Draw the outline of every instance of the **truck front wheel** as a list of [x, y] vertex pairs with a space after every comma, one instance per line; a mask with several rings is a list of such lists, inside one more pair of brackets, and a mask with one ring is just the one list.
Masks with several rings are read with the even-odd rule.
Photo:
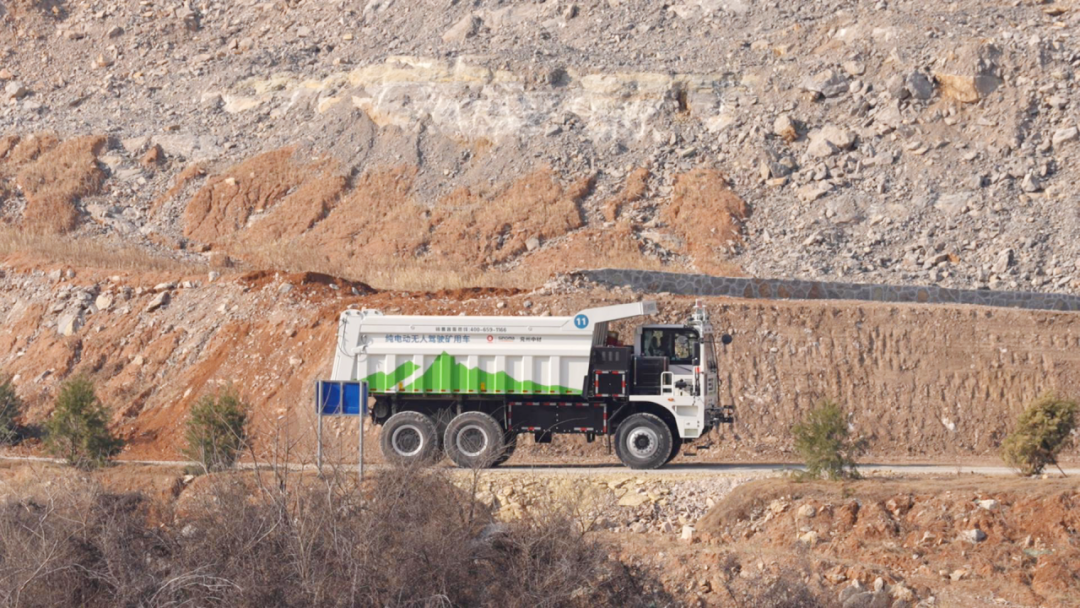
[[505, 432], [496, 420], [486, 413], [473, 411], [460, 414], [451, 421], [445, 431], [443, 445], [447, 454], [456, 465], [463, 468], [485, 468], [497, 465], [505, 453]]
[[380, 438], [380, 448], [386, 460], [392, 464], [403, 465], [425, 465], [433, 463], [439, 456], [438, 435], [434, 421], [428, 416], [417, 412], [408, 411], [395, 414], [384, 423]]
[[673, 451], [673, 438], [670, 428], [657, 416], [645, 413], [638, 413], [628, 417], [619, 425], [616, 435], [616, 453], [623, 464], [633, 469], [654, 469], [666, 464]]

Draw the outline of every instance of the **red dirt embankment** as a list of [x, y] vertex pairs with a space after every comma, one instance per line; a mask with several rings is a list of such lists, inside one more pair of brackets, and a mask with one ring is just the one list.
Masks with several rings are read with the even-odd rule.
[[[960, 477], [928, 480], [870, 480], [848, 483], [795, 483], [781, 479], [753, 482], [738, 487], [699, 523], [698, 530], [729, 550], [768, 556], [765, 570], [808, 565], [816, 579], [840, 589], [858, 580], [869, 591], [878, 577], [891, 586], [902, 586], [922, 600], [935, 595], [939, 605], [970, 605], [1001, 602], [1025, 605], [1074, 606], [1080, 603], [1080, 483], [1073, 480], [1029, 480]], [[908, 594], [897, 588], [892, 597]]]
[[[0, 318], [6, 330], [0, 338], [0, 371], [16, 375], [16, 388], [30, 405], [28, 421], [37, 422], [49, 414], [58, 384], [73, 374], [85, 373], [95, 381], [119, 428], [130, 441], [127, 457], [176, 459], [187, 409], [201, 395], [231, 381], [252, 404], [258, 438], [267, 448], [279, 433], [299, 442], [300, 453], [310, 458], [313, 436], [313, 382], [329, 373], [339, 313], [349, 305], [393, 313], [452, 315], [571, 315], [582, 309], [639, 299], [620, 290], [550, 294], [481, 289], [422, 293], [370, 290], [365, 285], [323, 275], [262, 273], [226, 276], [209, 283], [205, 275], [178, 277], [162, 273], [80, 271], [73, 279], [9, 267], [0, 278]], [[681, 458], [683, 462], [793, 460], [789, 427], [822, 397], [832, 397], [847, 407], [854, 434], [867, 438], [871, 449], [865, 460], [949, 461], [997, 459], [999, 444], [1028, 400], [1050, 389], [1067, 395], [1080, 393], [1080, 315], [964, 307], [871, 305], [840, 302], [772, 302], [707, 299], [717, 329], [734, 332], [735, 342], [719, 352], [723, 401], [736, 405], [735, 427], [710, 436]], [[588, 459], [615, 462], [602, 446], [564, 438], [534, 454], [540, 460]], [[647, 322], [670, 323], [685, 320], [694, 298], [661, 297], [661, 313]], [[355, 445], [355, 420], [329, 423], [327, 435], [345, 447]], [[163, 291], [171, 295], [158, 309], [150, 305]], [[615, 327], [623, 336], [632, 335], [630, 323]], [[371, 458], [377, 459], [377, 444], [371, 441]]]

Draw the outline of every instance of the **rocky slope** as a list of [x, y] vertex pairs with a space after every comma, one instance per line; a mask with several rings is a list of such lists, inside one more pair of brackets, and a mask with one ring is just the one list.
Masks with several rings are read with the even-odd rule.
[[[4, 144], [0, 212], [8, 224], [140, 246], [192, 261], [217, 253], [261, 267], [330, 270], [383, 285], [430, 283], [429, 271], [460, 284], [541, 282], [552, 270], [597, 265], [686, 268], [719, 273], [1075, 292], [1078, 283], [1076, 170], [1078, 97], [1076, 35], [1080, 9], [1075, 3], [863, 1], [761, 3], [742, 0], [691, 0], [662, 4], [640, 0], [552, 1], [531, 3], [248, 1], [230, 3], [14, 0], [2, 4], [0, 32], [0, 130], [23, 139], [49, 131], [60, 141], [96, 135], [92, 161], [70, 160], [78, 185], [43, 194], [27, 164], [49, 146]], [[400, 270], [380, 276], [364, 259]], [[461, 238], [481, 241], [469, 252], [458, 252]]]

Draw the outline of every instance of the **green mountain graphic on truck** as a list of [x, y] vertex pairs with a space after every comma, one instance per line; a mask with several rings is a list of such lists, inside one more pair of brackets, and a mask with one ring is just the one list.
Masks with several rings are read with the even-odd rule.
[[504, 372], [492, 373], [458, 363], [454, 357], [444, 352], [437, 357], [422, 375], [405, 384], [420, 367], [411, 361], [403, 363], [391, 373], [378, 372], [361, 380], [367, 382], [371, 393], [399, 392], [408, 393], [539, 394], [580, 395], [582, 390], [556, 385], [544, 385], [531, 381], [518, 381]]

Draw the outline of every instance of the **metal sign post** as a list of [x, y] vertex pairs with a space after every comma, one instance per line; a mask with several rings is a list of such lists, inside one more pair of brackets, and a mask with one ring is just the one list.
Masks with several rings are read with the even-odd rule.
[[317, 422], [317, 465], [320, 475], [322, 470], [323, 440], [323, 416], [356, 416], [359, 422], [358, 435], [358, 479], [362, 482], [363, 470], [363, 452], [364, 418], [367, 414], [368, 386], [366, 382], [319, 381], [316, 386]]

